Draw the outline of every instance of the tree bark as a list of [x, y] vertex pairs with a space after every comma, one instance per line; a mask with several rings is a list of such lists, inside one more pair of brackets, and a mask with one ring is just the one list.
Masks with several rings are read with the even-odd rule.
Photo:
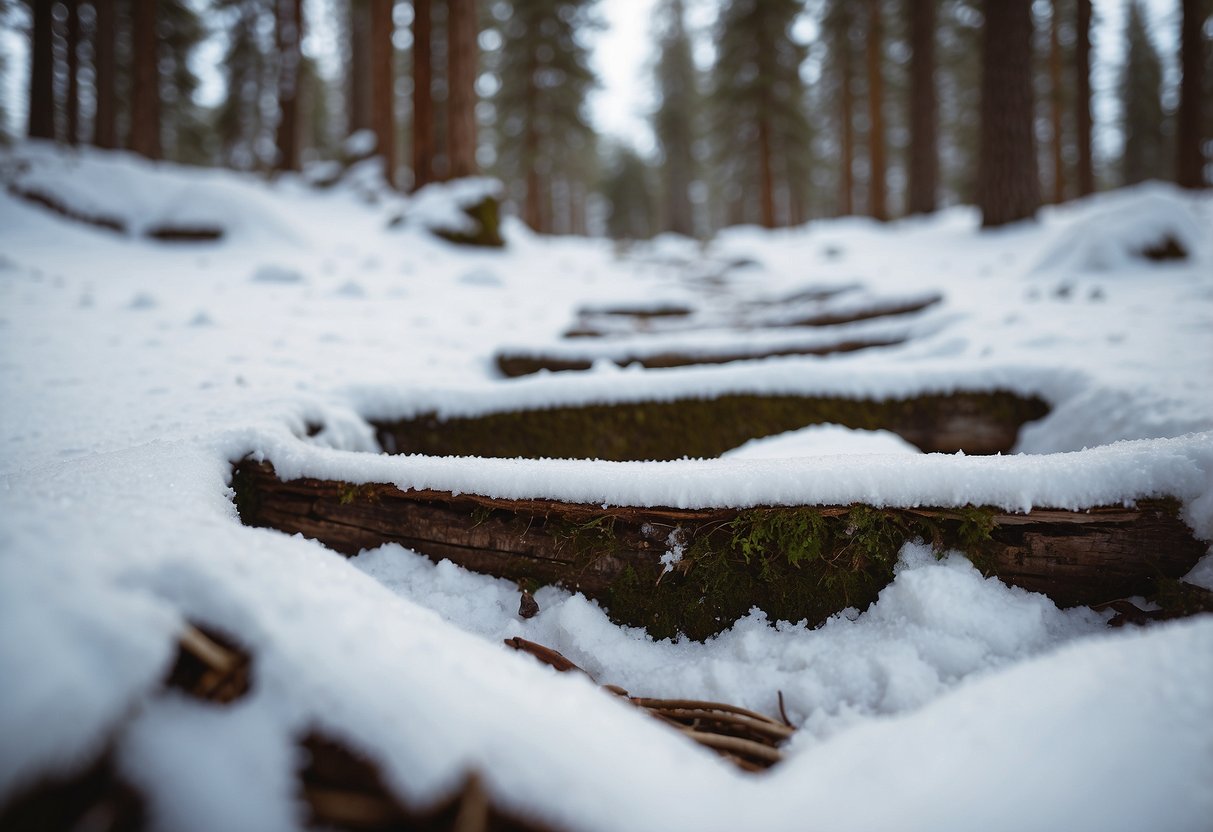
[[477, 97], [475, 87], [478, 69], [478, 25], [476, 0], [448, 0], [448, 74], [449, 94], [447, 116], [448, 157], [450, 176], [456, 178], [472, 176], [477, 173], [476, 153], [477, 143], [476, 107]]
[[1034, 140], [1031, 53], [1032, 22], [1030, 4], [1021, 0], [986, 0], [981, 113], [981, 154], [979, 168], [978, 201], [982, 211], [982, 227], [993, 227], [1033, 217], [1039, 207], [1040, 193]]
[[883, 106], [883, 14], [880, 0], [868, 0], [867, 61], [869, 123], [868, 149], [869, 153], [869, 216], [882, 222], [888, 219], [887, 200], [885, 137]]
[[[426, 490], [401, 490], [389, 484], [354, 485], [317, 479], [279, 480], [270, 464], [245, 461], [234, 471], [233, 486], [242, 522], [313, 538], [348, 556], [389, 542], [484, 573], [513, 580], [556, 585], [605, 601], [616, 620], [645, 627], [673, 588], [701, 567], [693, 558], [667, 576], [660, 565], [672, 531], [716, 554], [743, 580], [747, 574], [722, 527], [758, 516], [775, 516], [792, 508], [719, 508], [685, 509], [569, 503], [546, 499], [508, 499]], [[990, 538], [977, 545], [967, 541], [962, 526], [968, 508], [881, 508], [879, 514], [891, 533], [913, 537], [920, 524], [928, 524], [939, 544], [959, 548], [1005, 582], [1047, 595], [1060, 605], [1099, 604], [1128, 596], [1154, 594], [1158, 577], [1180, 578], [1200, 559], [1206, 548], [1177, 516], [1177, 503], [1142, 499], [1135, 507], [1111, 506], [1079, 511], [1039, 508], [1025, 514], [989, 510]], [[845, 557], [851, 506], [809, 506], [821, 525], [814, 526], [825, 563], [802, 563], [800, 568], [836, 575], [831, 568], [859, 576], [864, 568]], [[869, 598], [834, 598], [821, 582], [795, 598], [792, 609], [766, 610], [821, 620], [846, 605], [866, 605], [892, 576], [891, 569], [869, 589]], [[760, 597], [736, 599], [731, 607], [710, 610], [724, 620], [710, 621], [707, 630], [724, 628], [755, 604], [761, 606], [769, 587], [757, 581], [747, 585]], [[648, 586], [638, 609], [612, 605], [614, 591], [630, 572]], [[695, 639], [712, 634], [684, 629]], [[834, 551], [832, 541], [846, 541], [841, 552]], [[677, 630], [690, 621], [673, 621]]]
[[434, 107], [432, 92], [432, 15], [431, 0], [414, 0], [413, 37], [413, 112], [412, 129], [413, 189], [418, 189], [434, 181], [435, 138]]
[[130, 146], [133, 151], [151, 159], [159, 159], [161, 155], [160, 138], [160, 103], [158, 57], [158, 46], [156, 34], [156, 12], [157, 0], [132, 0], [133, 31], [132, 48], [133, 55], [131, 109], [131, 125]]
[[376, 135], [377, 151], [383, 161], [385, 178], [391, 186], [395, 187], [397, 166], [394, 98], [395, 86], [393, 35], [394, 31], [393, 16], [394, 0], [370, 0], [370, 31], [371, 125]]
[[56, 111], [54, 99], [53, 19], [51, 2], [34, 2], [32, 10], [32, 32], [27, 131], [28, 137], [54, 140], [56, 136]]
[[79, 56], [80, 28], [78, 0], [64, 0], [67, 15], [66, 26], [66, 63], [68, 84], [65, 103], [66, 117], [66, 142], [72, 146], [79, 143]]
[[349, 0], [349, 77], [348, 81], [347, 124], [348, 134], [372, 129], [371, 52], [374, 35], [371, 23], [370, 0]]
[[93, 3], [96, 15], [93, 59], [96, 107], [94, 115], [93, 134], [93, 144], [100, 148], [113, 149], [118, 146], [116, 126], [116, 68], [115, 51], [116, 35], [114, 3], [107, 0], [99, 0]]
[[1076, 125], [1078, 156], [1077, 184], [1079, 197], [1095, 193], [1093, 161], [1090, 70], [1091, 43], [1090, 38], [1092, 7], [1091, 0], [1077, 0], [1077, 35], [1075, 52], [1076, 62]]
[[1180, 38], [1181, 48], [1181, 72], [1180, 101], [1177, 130], [1177, 183], [1183, 187], [1193, 189], [1205, 188], [1207, 184], [1204, 176], [1203, 133], [1204, 118], [1202, 111], [1205, 106], [1203, 84], [1204, 57], [1203, 52], [1205, 47], [1203, 31], [1205, 16], [1202, 10], [1208, 0], [1183, 0]]
[[764, 109], [758, 120], [758, 144], [760, 179], [760, 195], [761, 221], [764, 228], [774, 228], [776, 224], [774, 200], [774, 186], [772, 170], [772, 152], [770, 136], [770, 121]]
[[909, 0], [911, 53], [910, 74], [910, 92], [911, 110], [909, 120], [911, 130], [907, 211], [911, 214], [929, 214], [936, 210], [939, 173], [938, 136], [938, 106], [935, 76], [935, 36], [937, 0]]
[[301, 44], [303, 30], [302, 0], [276, 0], [276, 42], [279, 60], [278, 71], [278, 93], [279, 119], [277, 127], [277, 157], [276, 170], [299, 170], [301, 166], [300, 149], [300, 129], [298, 107], [302, 57]]
[[854, 213], [853, 197], [854, 191], [854, 147], [853, 56], [849, 38], [850, 24], [849, 12], [845, 12], [841, 50], [840, 108], [841, 130], [841, 166], [839, 208], [839, 215], [847, 216]]
[[1063, 91], [1062, 80], [1062, 57], [1060, 37], [1061, 0], [1052, 0], [1050, 30], [1050, 52], [1049, 56], [1050, 88], [1051, 144], [1053, 175], [1053, 190], [1052, 203], [1057, 204], [1064, 202], [1064, 186], [1065, 182], [1062, 134], [1063, 123], [1062, 116]]

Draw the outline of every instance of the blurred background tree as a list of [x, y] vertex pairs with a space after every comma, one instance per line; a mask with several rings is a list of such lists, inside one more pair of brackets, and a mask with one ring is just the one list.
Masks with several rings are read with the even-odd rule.
[[[603, 10], [592, 0], [69, 0], [0, 0], [0, 28], [25, 39], [28, 83], [22, 96], [0, 97], [0, 105], [30, 138], [132, 150], [151, 158], [253, 171], [301, 170], [328, 159], [342, 169], [377, 152], [389, 185], [412, 188], [485, 170], [505, 182], [508, 208], [537, 232], [646, 237], [662, 231], [704, 237], [732, 223], [793, 226], [815, 217], [863, 213], [881, 221], [964, 203], [980, 205], [987, 226], [1029, 218], [1042, 199], [1056, 203], [1114, 185], [1169, 178], [1189, 188], [1208, 186], [1213, 112], [1207, 101], [1213, 78], [1209, 0], [1175, 0], [1170, 18], [1140, 0], [1128, 2], [1118, 25], [1123, 57], [1116, 65], [1092, 64], [1092, 31], [1107, 32], [1090, 0], [668, 0], [653, 0], [650, 136], [599, 137], [587, 101], [599, 84], [591, 57]], [[1157, 27], [1162, 20], [1179, 48], [1174, 71], [1159, 53]], [[1091, 89], [1095, 76], [1117, 79], [1097, 108]], [[0, 79], [15, 72], [13, 58], [0, 51]], [[327, 52], [308, 45], [313, 37], [333, 41]]]

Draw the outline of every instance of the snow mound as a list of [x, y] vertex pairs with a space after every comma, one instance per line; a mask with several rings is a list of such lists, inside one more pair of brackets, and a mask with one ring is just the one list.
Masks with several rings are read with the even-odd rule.
[[721, 458], [737, 460], [771, 459], [860, 454], [920, 454], [920, 450], [897, 435], [887, 430], [857, 430], [834, 424], [821, 424], [773, 436], [751, 440], [733, 450], [725, 452]]
[[1149, 183], [1098, 199], [1066, 229], [1038, 261], [1034, 272], [1085, 272], [1116, 273], [1139, 268], [1144, 260], [1164, 258], [1207, 260], [1209, 256], [1209, 229], [1202, 227], [1177, 188], [1159, 183]]
[[405, 224], [430, 231], [457, 234], [475, 234], [479, 229], [478, 223], [468, 215], [467, 210], [473, 208], [489, 198], [500, 200], [505, 193], [501, 181], [488, 177], [470, 177], [462, 179], [429, 184], [417, 191], [406, 204], [401, 218]]

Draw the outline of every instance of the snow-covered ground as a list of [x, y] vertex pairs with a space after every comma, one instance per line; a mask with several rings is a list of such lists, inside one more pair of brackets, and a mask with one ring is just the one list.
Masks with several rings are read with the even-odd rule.
[[[121, 774], [145, 793], [157, 829], [293, 829], [305, 822], [296, 792], [297, 738], [318, 727], [374, 759], [402, 798], [428, 803], [476, 769], [497, 804], [569, 829], [1208, 829], [1213, 812], [1213, 616], [1139, 629], [1108, 630], [1105, 613], [1058, 609], [1047, 599], [982, 577], [965, 559], [906, 546], [896, 579], [869, 610], [849, 610], [814, 630], [754, 613], [709, 643], [659, 642], [611, 623], [595, 603], [552, 587], [538, 591], [539, 616], [521, 621], [516, 587], [387, 545], [348, 561], [313, 542], [239, 524], [228, 487], [232, 461], [250, 453], [270, 457], [280, 471], [523, 496], [676, 505], [862, 500], [897, 505], [979, 502], [1078, 508], [1164, 494], [1182, 499], [1187, 522], [1207, 541], [1213, 533], [1213, 200], [1154, 184], [1043, 210], [1039, 222], [982, 234], [970, 209], [884, 226], [849, 218], [781, 232], [733, 229], [707, 247], [669, 237], [622, 252], [606, 241], [535, 237], [508, 221], [505, 251], [457, 249], [425, 231], [456, 216], [441, 188], [413, 201], [365, 185], [316, 190], [289, 176], [270, 184], [238, 174], [150, 165], [127, 156], [21, 145], [0, 155], [2, 183], [40, 189], [84, 214], [121, 217], [128, 234], [86, 226], [0, 192], [0, 805], [30, 783], [79, 768], [110, 747]], [[1052, 414], [1022, 431], [1015, 458], [920, 455], [895, 436], [824, 427], [754, 443], [721, 460], [660, 463], [448, 460], [377, 456], [367, 419], [755, 391], [882, 397], [999, 388], [1044, 396]], [[896, 348], [715, 367], [643, 371], [600, 362], [588, 373], [499, 380], [491, 359], [502, 344], [554, 345], [584, 306], [689, 305], [710, 316], [813, 288], [857, 285], [882, 298], [941, 293], [945, 299], [896, 331], [910, 339]], [[779, 692], [799, 731], [782, 764], [764, 777], [745, 775], [584, 681], [555, 673], [500, 643], [515, 634], [557, 648], [597, 677], [641, 695], [716, 699], [774, 714]], [[165, 692], [161, 684], [186, 619], [236, 635], [254, 656], [253, 693], [226, 709]], [[154, 243], [141, 230], [165, 220], [223, 226], [220, 243]], [[1191, 252], [1187, 261], [1151, 263], [1134, 254], [1168, 234]], [[722, 329], [652, 336], [724, 351]], [[1207, 557], [1188, 579], [1213, 587], [1213, 559]]]

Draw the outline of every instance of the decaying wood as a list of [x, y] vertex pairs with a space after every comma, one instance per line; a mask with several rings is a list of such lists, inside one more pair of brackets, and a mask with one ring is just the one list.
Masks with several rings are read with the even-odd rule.
[[[904, 338], [842, 339], [833, 343], [808, 346], [744, 350], [720, 353], [666, 352], [642, 355], [625, 352], [608, 358], [611, 363], [621, 367], [638, 364], [648, 369], [703, 365], [714, 365], [776, 357], [801, 356], [821, 356], [854, 352], [874, 348], [900, 345], [905, 342]], [[591, 369], [594, 363], [591, 359], [539, 353], [506, 351], [498, 354], [494, 359], [499, 372], [506, 377], [518, 377], [545, 371], [582, 371]]]
[[[738, 509], [677, 509], [665, 507], [609, 507], [542, 499], [512, 500], [425, 490], [405, 492], [391, 485], [354, 485], [308, 478], [281, 482], [270, 464], [243, 461], [233, 474], [237, 505], [245, 524], [304, 534], [348, 556], [387, 543], [397, 543], [437, 560], [446, 558], [471, 570], [528, 583], [558, 585], [606, 600], [613, 585], [628, 569], [642, 574], [657, 571], [671, 531], [679, 526], [690, 539], [704, 529], [717, 528], [742, 514]], [[981, 555], [984, 568], [1008, 583], [1047, 595], [1060, 605], [1084, 605], [1155, 592], [1157, 579], [1182, 577], [1207, 549], [1178, 517], [1174, 501], [1142, 500], [1134, 507], [1098, 507], [1083, 512], [1041, 508], [1026, 515], [990, 510], [991, 532]], [[883, 509], [893, 519], [929, 518], [942, 527], [962, 521], [962, 512], [952, 508]], [[609, 545], [588, 555], [569, 530], [589, 528]], [[845, 515], [849, 506], [813, 508], [823, 518]], [[653, 587], [655, 603], [663, 588]]]
[[159, 224], [145, 229], [144, 234], [148, 238], [163, 242], [211, 242], [221, 239], [224, 234], [224, 229], [218, 226], [202, 225], [187, 225]]
[[54, 195], [37, 189], [10, 185], [9, 192], [13, 195], [24, 200], [44, 207], [65, 218], [125, 235], [127, 230], [125, 222], [117, 218], [77, 210]]
[[223, 704], [231, 703], [249, 693], [251, 660], [248, 653], [215, 632], [188, 624], [179, 637], [177, 657], [166, 681], [166, 685], [183, 691], [198, 698]]
[[302, 739], [301, 746], [306, 763], [301, 773], [302, 798], [309, 811], [308, 825], [312, 828], [392, 832], [399, 830], [424, 830], [428, 832], [544, 832], [552, 827], [507, 813], [495, 806], [476, 773], [469, 774], [460, 787], [431, 807], [411, 807], [387, 788], [378, 765], [335, 739], [313, 732]]
[[727, 394], [708, 399], [691, 397], [670, 400], [558, 406], [544, 409], [484, 413], [478, 416], [442, 418], [429, 412], [404, 420], [373, 422], [379, 443], [389, 453], [533, 458], [554, 457], [614, 460], [664, 460], [688, 457], [713, 458], [751, 439], [827, 422], [857, 429], [888, 429], [925, 452], [988, 454], [1010, 452], [1024, 423], [1044, 417], [1050, 409], [1043, 400], [1003, 391], [957, 392], [949, 395], [925, 394], [903, 399], [861, 400], [835, 396]]
[[70, 776], [46, 780], [17, 795], [0, 808], [0, 830], [7, 832], [46, 832], [50, 830], [88, 830], [92, 832], [137, 832], [147, 827], [146, 811], [141, 796], [118, 774], [111, 749], [82, 771]]

